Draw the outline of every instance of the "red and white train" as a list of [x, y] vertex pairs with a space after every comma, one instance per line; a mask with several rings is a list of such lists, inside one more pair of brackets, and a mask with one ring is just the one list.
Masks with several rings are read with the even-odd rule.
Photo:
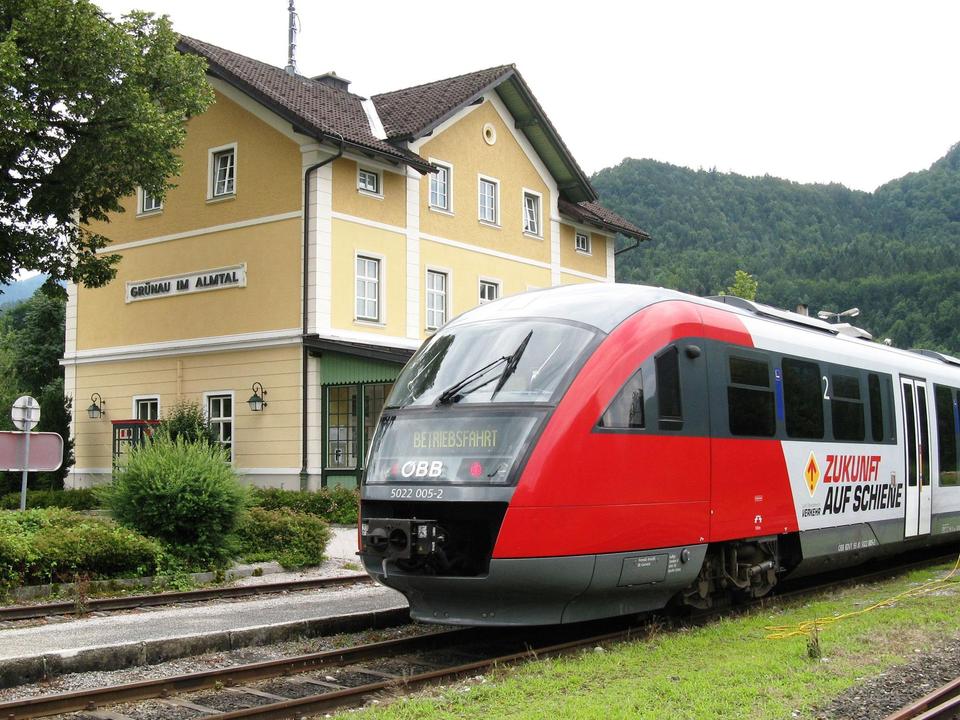
[[897, 350], [859, 338], [823, 321], [732, 298], [703, 299], [672, 291], [632, 285], [591, 284], [531, 292], [478, 307], [449, 322], [416, 353], [397, 379], [378, 427], [362, 488], [360, 555], [370, 575], [407, 596], [415, 619], [462, 624], [540, 624], [572, 622], [651, 610], [671, 602], [703, 607], [729, 595], [762, 596], [782, 578], [852, 565], [883, 554], [960, 539], [960, 476], [958, 470], [960, 361], [937, 353]]

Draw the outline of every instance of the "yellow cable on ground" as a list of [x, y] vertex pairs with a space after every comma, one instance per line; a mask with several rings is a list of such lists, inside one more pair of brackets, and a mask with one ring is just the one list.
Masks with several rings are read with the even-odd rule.
[[906, 590], [896, 595], [876, 603], [866, 608], [838, 615], [802, 621], [793, 625], [773, 626], [767, 626], [763, 628], [769, 632], [765, 639], [776, 640], [799, 636], [811, 636], [822, 628], [833, 624], [839, 621], [861, 615], [883, 607], [889, 607], [900, 601], [920, 597], [935, 591], [960, 580], [953, 580], [954, 576], [960, 571], [960, 555], [952, 570], [945, 577], [930, 581], [920, 586]]

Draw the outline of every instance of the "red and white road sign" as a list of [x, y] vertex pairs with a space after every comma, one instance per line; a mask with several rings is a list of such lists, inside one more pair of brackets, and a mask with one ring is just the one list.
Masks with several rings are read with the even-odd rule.
[[63, 459], [63, 439], [59, 434], [50, 432], [30, 433], [29, 456], [26, 469], [24, 466], [24, 451], [27, 433], [11, 431], [0, 431], [0, 470], [15, 471], [52, 471], [57, 469], [61, 466]]

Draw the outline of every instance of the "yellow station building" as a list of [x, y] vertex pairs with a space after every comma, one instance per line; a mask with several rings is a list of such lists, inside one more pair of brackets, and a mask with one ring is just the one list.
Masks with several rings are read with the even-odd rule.
[[[74, 398], [75, 465], [67, 485], [84, 486], [107, 480], [126, 447], [179, 400], [199, 401], [230, 452], [235, 469], [253, 483], [294, 489], [357, 484], [380, 409], [402, 365], [427, 336], [458, 313], [502, 296], [567, 283], [614, 281], [614, 236], [646, 239], [642, 230], [596, 203], [597, 195], [514, 66], [503, 66], [364, 99], [348, 91], [348, 82], [332, 74], [308, 78], [184, 36], [179, 49], [205, 57], [217, 101], [203, 114], [189, 121], [180, 176], [162, 201], [140, 192], [98, 230], [113, 241], [103, 252], [120, 254], [117, 278], [104, 288], [68, 287], [65, 364], [66, 392]], [[102, 416], [87, 416], [87, 397]], [[248, 402], [255, 394], [265, 401], [261, 410]]]

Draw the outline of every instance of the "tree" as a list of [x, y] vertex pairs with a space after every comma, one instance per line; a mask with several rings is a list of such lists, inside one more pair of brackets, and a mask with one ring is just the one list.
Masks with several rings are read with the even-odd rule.
[[[5, 308], [0, 316], [0, 377], [4, 378], [0, 386], [0, 429], [13, 429], [9, 410], [17, 396], [28, 394], [37, 399], [41, 408], [41, 419], [36, 431], [56, 432], [64, 438], [64, 463], [59, 471], [32, 476], [30, 482], [31, 489], [61, 488], [67, 471], [73, 462], [73, 447], [69, 429], [72, 413], [72, 399], [64, 395], [63, 371], [59, 364], [59, 358], [63, 356], [64, 346], [65, 300], [58, 298], [50, 298], [39, 289], [30, 299]], [[8, 473], [6, 479], [0, 474], [0, 492], [20, 489], [20, 475]]]
[[735, 273], [733, 284], [727, 288], [727, 293], [750, 301], [755, 301], [758, 287], [758, 281], [751, 275], [748, 272], [738, 269]]
[[89, 228], [87, 222], [107, 220], [107, 213], [121, 211], [120, 198], [133, 194], [138, 186], [161, 199], [181, 166], [177, 151], [185, 137], [185, 120], [205, 110], [213, 98], [205, 77], [205, 60], [176, 51], [176, 37], [167, 18], [136, 12], [114, 21], [88, 0], [5, 0], [0, 6], [0, 148], [0, 283], [6, 283], [20, 271], [34, 269], [49, 274], [48, 290], [64, 293], [57, 281], [68, 279], [96, 288], [114, 277], [117, 256], [96, 253], [110, 241]]

